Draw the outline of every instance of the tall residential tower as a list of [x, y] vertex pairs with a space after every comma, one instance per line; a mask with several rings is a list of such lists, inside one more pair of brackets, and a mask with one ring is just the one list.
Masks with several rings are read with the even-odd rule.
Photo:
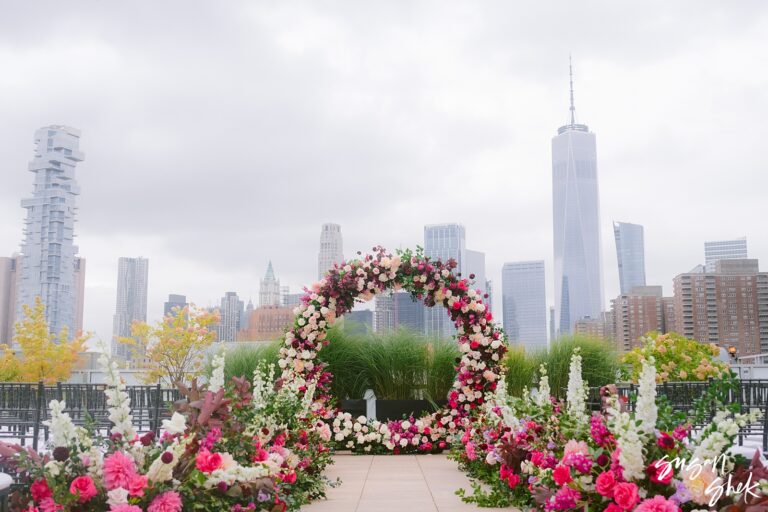
[[78, 249], [74, 242], [74, 226], [77, 209], [75, 200], [80, 191], [75, 175], [76, 165], [84, 159], [84, 154], [79, 149], [80, 131], [67, 126], [53, 125], [36, 130], [34, 156], [29, 165], [29, 171], [35, 175], [32, 197], [22, 200], [21, 206], [27, 210], [21, 254], [21, 267], [19, 273], [16, 306], [16, 318], [21, 319], [22, 306], [34, 303], [35, 297], [40, 296], [46, 307], [46, 317], [51, 332], [58, 333], [62, 328], [67, 327], [71, 337], [82, 327], [82, 282], [86, 265], [77, 256]]
[[571, 67], [570, 122], [560, 128], [552, 141], [554, 269], [555, 283], [555, 304], [558, 328], [561, 334], [570, 332], [574, 322], [585, 317], [598, 318], [603, 306], [603, 289], [596, 149], [595, 135], [583, 124], [576, 124], [573, 97], [573, 80]]

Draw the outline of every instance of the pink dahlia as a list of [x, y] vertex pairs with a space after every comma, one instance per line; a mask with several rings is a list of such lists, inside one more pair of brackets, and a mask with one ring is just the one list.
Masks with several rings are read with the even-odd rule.
[[173, 491], [168, 491], [161, 494], [157, 495], [147, 509], [148, 512], [180, 512], [182, 508], [182, 501], [180, 495]]
[[103, 467], [103, 479], [107, 490], [110, 490], [121, 487], [127, 489], [133, 479], [136, 475], [136, 470], [135, 463], [132, 457], [122, 452], [116, 452], [104, 458]]
[[93, 480], [88, 476], [79, 476], [73, 480], [70, 486], [70, 493], [77, 496], [80, 503], [85, 503], [98, 494]]
[[664, 496], [657, 495], [640, 503], [635, 510], [635, 512], [679, 512], [680, 508], [674, 502], [667, 500]]

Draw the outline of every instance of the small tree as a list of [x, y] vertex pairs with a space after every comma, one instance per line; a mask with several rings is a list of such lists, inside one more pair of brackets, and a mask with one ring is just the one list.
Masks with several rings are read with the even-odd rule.
[[45, 315], [45, 306], [40, 297], [36, 297], [34, 306], [23, 305], [23, 319], [15, 324], [14, 342], [18, 345], [20, 354], [13, 353], [7, 346], [3, 347], [3, 355], [0, 359], [0, 378], [28, 382], [42, 381], [49, 383], [68, 379], [89, 335], [79, 335], [69, 342], [69, 333], [66, 327], [57, 335], [50, 332]]
[[204, 371], [205, 351], [215, 339], [216, 333], [209, 328], [218, 321], [218, 314], [199, 310], [193, 306], [181, 309], [175, 308], [173, 312], [153, 326], [143, 322], [134, 322], [131, 331], [132, 337], [120, 337], [118, 341], [134, 346], [134, 352], [141, 365], [145, 370], [141, 379], [146, 383], [165, 382], [172, 384], [198, 376]]

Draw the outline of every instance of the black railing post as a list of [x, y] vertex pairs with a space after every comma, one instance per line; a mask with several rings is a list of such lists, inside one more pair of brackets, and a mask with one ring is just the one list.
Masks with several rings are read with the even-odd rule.
[[149, 426], [155, 434], [155, 435], [159, 437], [160, 423], [160, 405], [162, 401], [162, 395], [161, 384], [158, 382], [155, 389], [156, 393], [155, 403], [152, 408], [152, 416], [155, 418], [152, 420], [155, 424]]
[[42, 409], [44, 406], [43, 400], [44, 390], [44, 384], [42, 380], [38, 382], [38, 387], [36, 401], [36, 405], [34, 413], [33, 440], [33, 448], [36, 452], [38, 449], [40, 428], [40, 424], [43, 416]]

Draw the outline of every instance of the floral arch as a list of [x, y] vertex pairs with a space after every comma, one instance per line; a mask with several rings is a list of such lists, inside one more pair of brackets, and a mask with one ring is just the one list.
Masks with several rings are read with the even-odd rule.
[[449, 394], [447, 407], [436, 414], [435, 420], [449, 432], [453, 432], [485, 402], [489, 393], [495, 391], [500, 374], [500, 362], [507, 349], [503, 332], [494, 325], [491, 314], [480, 291], [472, 289], [469, 280], [455, 275], [456, 261], [433, 261], [423, 255], [421, 249], [398, 251], [394, 256], [381, 247], [375, 247], [372, 254], [336, 266], [328, 271], [325, 277], [308, 289], [297, 309], [293, 327], [287, 333], [280, 354], [279, 365], [283, 372], [283, 378], [304, 385], [314, 381], [322, 388], [323, 367], [316, 362], [317, 353], [329, 342], [326, 337], [327, 331], [339, 317], [353, 309], [356, 300], [367, 301], [388, 290], [405, 290], [431, 307], [443, 305], [457, 328], [457, 338], [461, 355], [453, 388]]

